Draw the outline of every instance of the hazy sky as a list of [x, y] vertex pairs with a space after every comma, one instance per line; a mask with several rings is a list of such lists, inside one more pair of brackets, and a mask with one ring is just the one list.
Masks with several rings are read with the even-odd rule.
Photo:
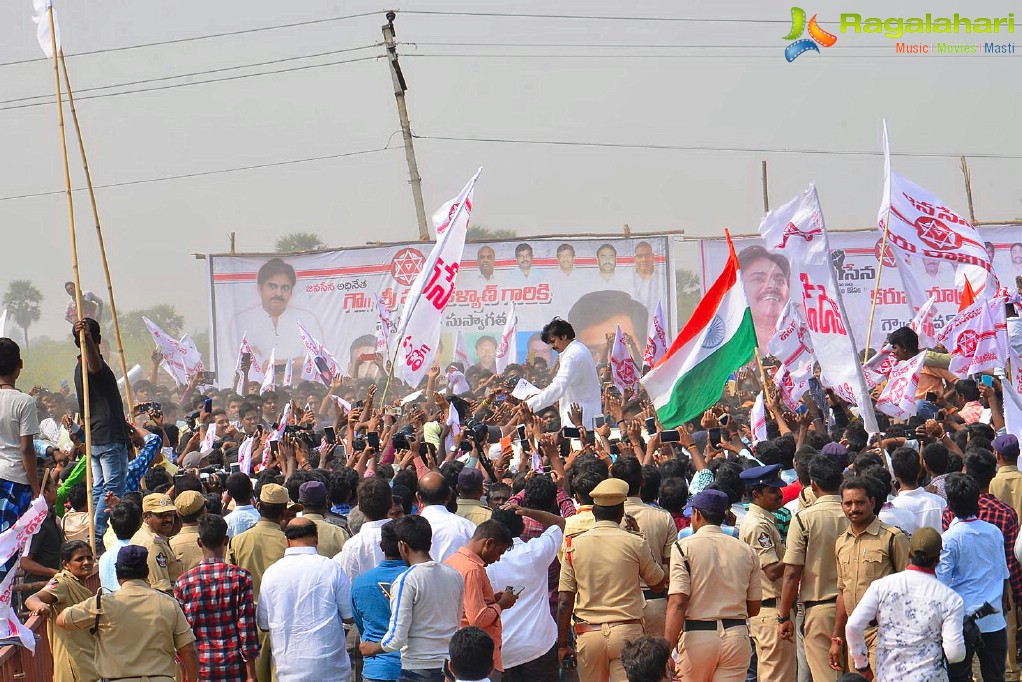
[[[714, 150], [622, 148], [419, 140], [416, 144], [428, 213], [456, 193], [478, 165], [486, 167], [476, 193], [475, 223], [528, 235], [599, 231], [681, 229], [694, 236], [753, 231], [762, 215], [760, 161], [769, 161], [771, 203], [778, 205], [815, 180], [830, 227], [873, 225], [880, 198], [883, 160], [876, 155], [776, 153], [782, 149], [879, 153], [881, 119], [887, 117], [895, 153], [941, 153], [944, 157], [895, 157], [896, 168], [964, 212], [966, 203], [957, 154], [1010, 156], [970, 159], [978, 219], [1020, 217], [1020, 55], [955, 57], [896, 56], [892, 38], [842, 34], [834, 47], [785, 63], [790, 4], [771, 1], [699, 2], [426, 2], [406, 3], [405, 10], [634, 16], [731, 21], [611, 21], [398, 13], [397, 37], [410, 89], [407, 102], [417, 135], [710, 148]], [[98, 95], [381, 55], [382, 47], [340, 52], [380, 42], [385, 5], [379, 3], [157, 0], [57, 0], [65, 46], [96, 184], [112, 184], [393, 147], [401, 141], [386, 61], [371, 60], [117, 96]], [[121, 310], [172, 301], [185, 315], [191, 331], [208, 325], [205, 263], [190, 254], [227, 251], [227, 233], [237, 230], [239, 251], [268, 251], [280, 233], [313, 230], [333, 247], [418, 237], [403, 153], [393, 151], [98, 190], [98, 197]], [[0, 63], [0, 79], [0, 225], [7, 240], [0, 290], [12, 279], [31, 278], [44, 292], [43, 318], [34, 333], [65, 334], [63, 282], [71, 277], [64, 194], [27, 198], [10, 197], [63, 190], [51, 67], [37, 47], [29, 0], [0, 4]], [[832, 23], [843, 10], [881, 16], [964, 13], [1000, 17], [1013, 9], [1012, 2], [829, 2], [805, 9]], [[83, 285], [106, 296], [86, 194], [76, 193]], [[373, 16], [75, 57], [79, 53], [377, 11]], [[275, 64], [170, 79], [166, 77], [283, 59]], [[84, 185], [73, 137], [69, 139], [76, 187]], [[89, 92], [92, 88], [138, 81], [147, 83]], [[977, 42], [965, 34], [949, 41]]]

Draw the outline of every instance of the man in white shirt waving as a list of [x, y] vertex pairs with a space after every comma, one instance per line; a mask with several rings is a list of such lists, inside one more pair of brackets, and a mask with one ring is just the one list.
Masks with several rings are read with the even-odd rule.
[[527, 401], [530, 410], [537, 412], [559, 401], [561, 423], [567, 425], [573, 423], [569, 415], [572, 404], [576, 403], [582, 408], [584, 428], [593, 429], [593, 419], [602, 413], [601, 403], [602, 395], [601, 386], [593, 358], [586, 345], [577, 340], [572, 324], [556, 316], [552, 321], [545, 325], [541, 333], [542, 341], [558, 353], [558, 371], [547, 388]]

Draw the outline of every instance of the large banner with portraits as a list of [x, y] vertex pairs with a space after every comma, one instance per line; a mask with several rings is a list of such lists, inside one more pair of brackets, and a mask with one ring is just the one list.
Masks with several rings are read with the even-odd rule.
[[[890, 332], [909, 323], [914, 314], [909, 304], [893, 253], [888, 245], [881, 276], [880, 259], [882, 233], [877, 230], [829, 231], [831, 261], [848, 315], [850, 329], [860, 350], [865, 347], [872, 297], [878, 274], [881, 278], [871, 340], [872, 347], [878, 348]], [[799, 283], [791, 280], [791, 266], [783, 256], [767, 252], [760, 237], [737, 237], [734, 241], [760, 345], [764, 347], [774, 332], [777, 320], [790, 296], [797, 301], [802, 297], [790, 295]], [[936, 331], [941, 329], [957, 314], [962, 289], [956, 282], [953, 262], [923, 257], [909, 259], [907, 263], [924, 287], [926, 296], [936, 296]], [[986, 249], [991, 256], [994, 271], [1002, 287], [1014, 287], [1015, 278], [1022, 274], [1022, 227], [1016, 226], [978, 227]], [[727, 246], [723, 240], [702, 240], [700, 245], [701, 275], [704, 289], [719, 273], [727, 257]]]
[[[517, 241], [468, 243], [465, 247], [453, 294], [445, 314], [438, 357], [442, 365], [452, 360], [457, 332], [463, 333], [470, 364], [492, 370], [510, 302], [515, 302], [518, 320], [515, 342], [519, 363], [536, 356], [552, 363], [552, 351], [539, 340], [539, 330], [556, 315], [571, 321], [579, 339], [598, 352], [618, 325], [643, 349], [650, 316], [661, 298], [669, 314], [668, 325], [673, 330], [673, 282], [667, 237], [638, 238], [576, 239], [529, 238]], [[273, 350], [278, 368], [292, 358], [298, 368], [307, 352], [298, 331], [298, 321], [351, 373], [358, 359], [375, 353], [380, 321], [375, 297], [387, 307], [395, 324], [413, 282], [422, 267], [431, 244], [414, 242], [384, 246], [333, 250], [309, 254], [238, 254], [209, 256], [214, 362], [221, 387], [232, 384], [242, 337], [246, 338], [257, 361], [266, 361]]]

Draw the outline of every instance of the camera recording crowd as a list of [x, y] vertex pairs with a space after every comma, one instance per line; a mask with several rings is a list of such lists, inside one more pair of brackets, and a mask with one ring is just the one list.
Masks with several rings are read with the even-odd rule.
[[[41, 494], [50, 512], [24, 554], [0, 568], [18, 572], [24, 610], [46, 617], [55, 680], [292, 680], [581, 682], [909, 680], [1018, 680], [1017, 604], [1022, 597], [1021, 476], [1017, 434], [1005, 433], [1000, 380], [989, 376], [960, 379], [940, 369], [940, 352], [918, 390], [932, 410], [903, 424], [879, 415], [882, 434], [868, 435], [855, 410], [815, 379], [796, 411], [788, 410], [768, 386], [766, 439], [754, 443], [749, 411], [763, 389], [755, 363], [735, 373], [712, 408], [680, 428], [664, 430], [644, 392], [626, 396], [613, 386], [606, 355], [594, 357], [567, 322], [555, 317], [541, 333], [558, 360], [511, 365], [500, 374], [434, 365], [419, 392], [387, 381], [385, 367], [365, 378], [271, 387], [247, 381], [247, 366], [234, 389], [217, 389], [200, 373], [181, 389], [153, 373], [133, 385], [130, 411], [103, 349], [102, 326], [88, 318], [74, 324], [75, 343], [85, 338], [73, 383], [57, 391], [15, 388], [23, 363], [17, 343], [0, 338], [0, 532], [11, 527]], [[92, 451], [84, 452], [82, 371], [88, 371]], [[915, 333], [906, 326], [888, 338], [895, 352], [917, 353]], [[92, 511], [85, 481], [91, 465]]]

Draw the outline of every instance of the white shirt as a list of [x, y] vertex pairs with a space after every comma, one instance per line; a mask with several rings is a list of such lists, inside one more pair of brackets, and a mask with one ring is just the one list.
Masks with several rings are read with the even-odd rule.
[[905, 533], [910, 536], [915, 529], [919, 527], [916, 521], [915, 515], [907, 509], [895, 507], [892, 502], [891, 507], [885, 504], [878, 516], [882, 522], [900, 529]]
[[476, 527], [474, 523], [449, 511], [442, 505], [428, 505], [418, 513], [429, 521], [432, 531], [432, 541], [430, 554], [434, 561], [441, 563], [470, 541]]
[[260, 304], [237, 315], [233, 321], [231, 338], [235, 343], [240, 343], [242, 336], [247, 334], [246, 338], [256, 355], [261, 358], [269, 358], [271, 351], [275, 348], [275, 362], [282, 363], [288, 358], [297, 358], [299, 363], [303, 362], [307, 351], [299, 333], [297, 323], [299, 319], [311, 335], [323, 343], [323, 336], [321, 326], [316, 316], [311, 312], [289, 305], [275, 322]]
[[338, 564], [317, 554], [316, 547], [289, 547], [282, 558], [266, 569], [262, 580], [257, 606], [257, 624], [261, 629], [270, 631], [277, 681], [282, 682], [298, 682], [310, 679], [310, 674], [319, 679], [347, 682], [350, 678], [350, 662], [345, 646], [345, 634], [341, 619], [353, 619], [350, 583]]
[[377, 566], [384, 558], [380, 545], [382, 534], [381, 528], [391, 519], [387, 518], [377, 521], [367, 521], [363, 523], [358, 533], [345, 542], [340, 552], [332, 558], [340, 565], [350, 582], [354, 582], [355, 578]]
[[486, 572], [496, 592], [508, 587], [524, 587], [514, 607], [502, 612], [500, 617], [503, 629], [501, 656], [505, 670], [530, 662], [547, 653], [556, 642], [557, 626], [550, 612], [547, 589], [548, 570], [563, 542], [563, 531], [557, 526], [550, 526], [542, 535], [527, 542], [516, 537], [511, 548], [496, 562], [487, 567]]
[[116, 576], [115, 562], [120, 548], [130, 544], [130, 540], [126, 540], [116, 539], [114, 546], [110, 547], [100, 558], [98, 564], [98, 570], [102, 587], [110, 592], [114, 592], [120, 589], [120, 585]]
[[593, 419], [602, 413], [602, 389], [594, 362], [588, 348], [575, 338], [558, 356], [559, 369], [550, 384], [539, 394], [526, 401], [531, 411], [537, 412], [559, 401], [559, 409], [562, 426], [572, 424], [569, 414], [572, 403], [577, 403], [583, 408], [583, 420], [587, 429], [593, 429]]
[[876, 679], [903, 682], [945, 682], [948, 678], [943, 665], [941, 648], [950, 662], [960, 662], [965, 658], [966, 650], [962, 635], [963, 599], [931, 574], [915, 570], [907, 570], [873, 581], [847, 620], [845, 632], [850, 652], [857, 667], [868, 665], [868, 654], [865, 642], [865, 630], [874, 619], [879, 622], [876, 650]]
[[234, 510], [226, 515], [224, 519], [228, 526], [228, 538], [232, 538], [254, 526], [260, 520], [260, 515], [253, 505], [237, 505]]
[[13, 389], [0, 389], [0, 479], [25, 484], [29, 483], [21, 452], [21, 436], [34, 436], [39, 433], [39, 423], [35, 399], [26, 393]]
[[924, 526], [928, 526], [940, 533], [942, 532], [942, 514], [946, 503], [940, 496], [927, 492], [923, 487], [910, 490], [903, 490], [891, 501], [894, 507], [912, 512], [915, 517], [915, 526], [911, 529], [901, 528], [910, 535], [917, 529]]

